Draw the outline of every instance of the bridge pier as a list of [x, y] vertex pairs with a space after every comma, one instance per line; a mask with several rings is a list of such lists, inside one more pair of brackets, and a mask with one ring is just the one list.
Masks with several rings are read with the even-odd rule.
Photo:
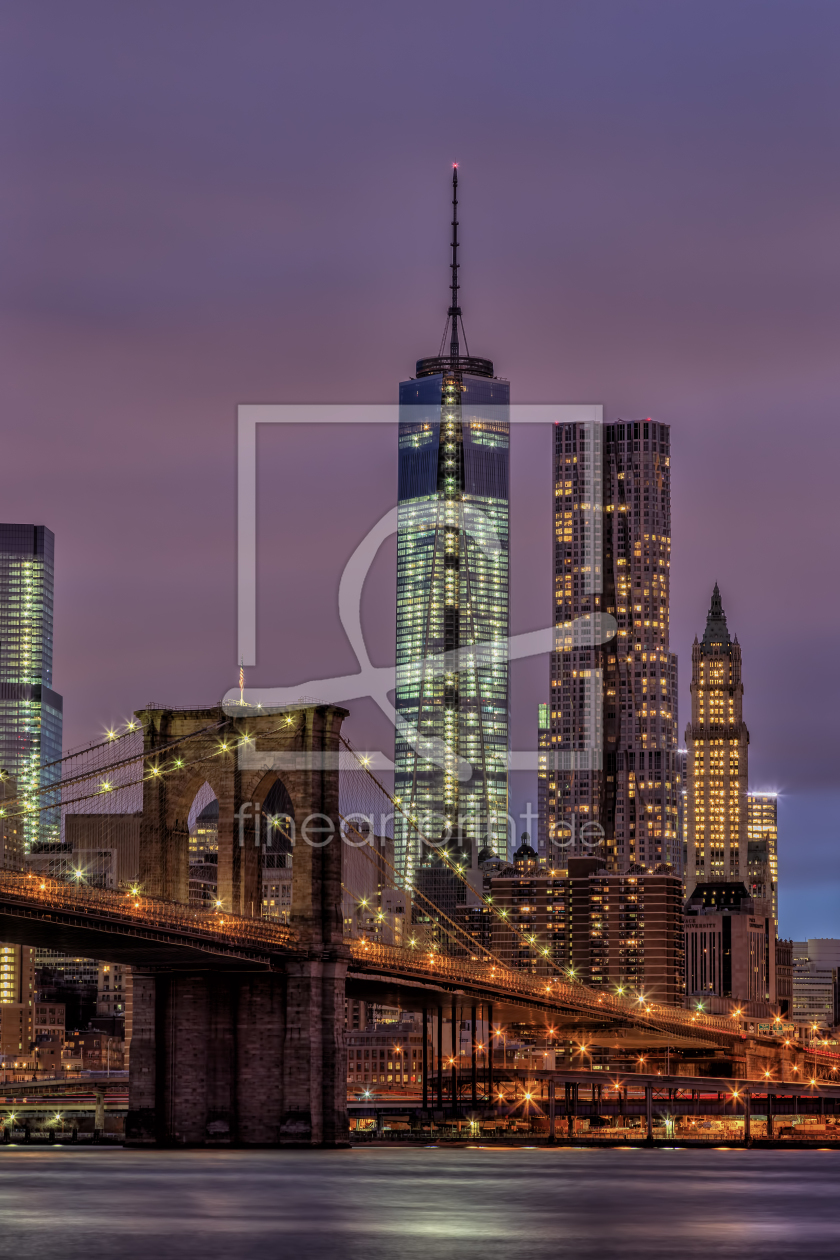
[[197, 790], [206, 778], [219, 802], [219, 891], [223, 909], [248, 919], [261, 917], [261, 829], [253, 820], [273, 787], [281, 788], [299, 832], [294, 851], [291, 920], [296, 943], [261, 966], [241, 958], [233, 965], [135, 971], [134, 1014], [126, 1138], [132, 1144], [349, 1145], [346, 1098], [345, 985], [349, 954], [342, 935], [342, 849], [338, 795], [339, 735], [345, 710], [316, 704], [289, 713], [157, 710], [142, 713], [147, 757], [176, 739], [191, 738], [202, 756], [183, 776], [145, 781], [139, 870], [145, 890], [186, 902], [186, 818]]
[[347, 1145], [346, 1054], [344, 1047], [344, 960], [304, 960], [289, 963], [285, 973], [241, 973], [137, 974], [126, 1139], [134, 1145], [280, 1145], [333, 1146]]

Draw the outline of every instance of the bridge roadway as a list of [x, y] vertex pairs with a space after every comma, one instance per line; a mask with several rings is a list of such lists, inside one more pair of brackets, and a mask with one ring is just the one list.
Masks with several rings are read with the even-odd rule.
[[[194, 970], [271, 971], [301, 952], [294, 928], [269, 921], [204, 911], [134, 893], [105, 891], [29, 875], [0, 872], [0, 939], [31, 946], [42, 946], [48, 934], [52, 949], [165, 972]], [[455, 994], [463, 1004], [492, 1004], [498, 1021], [527, 1023], [526, 1012], [559, 1029], [585, 1031], [595, 1043], [607, 1045], [630, 1030], [636, 1043], [731, 1050], [746, 1037], [743, 1022], [598, 992], [559, 978], [536, 976], [481, 959], [454, 958], [423, 948], [394, 947], [360, 939], [349, 939], [348, 996], [395, 1003], [408, 1010], [436, 1007]], [[764, 1039], [767, 1050], [779, 1048], [773, 1039]]]

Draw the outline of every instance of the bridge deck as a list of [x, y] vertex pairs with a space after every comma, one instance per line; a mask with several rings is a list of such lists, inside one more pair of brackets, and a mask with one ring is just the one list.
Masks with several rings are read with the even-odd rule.
[[[300, 951], [295, 928], [270, 921], [207, 911], [145, 897], [139, 892], [104, 891], [35, 876], [0, 872], [0, 939], [31, 946], [43, 945], [47, 927], [52, 947], [67, 952], [135, 966], [189, 971], [197, 969], [272, 970]], [[734, 1049], [747, 1038], [746, 1022], [594, 990], [556, 976], [541, 976], [505, 967], [492, 959], [447, 956], [427, 949], [390, 946], [358, 938], [345, 941], [350, 964], [349, 993], [395, 994], [405, 1009], [416, 1009], [444, 1004], [447, 997], [459, 993], [464, 1002], [491, 1003], [500, 1016], [506, 1004], [512, 1014], [530, 1012], [549, 1023], [591, 1029], [600, 1042], [626, 1037], [628, 1030], [654, 1044]], [[826, 1050], [808, 1050], [809, 1057], [836, 1071], [840, 1056]], [[778, 1040], [750, 1035], [754, 1044], [776, 1052]]]

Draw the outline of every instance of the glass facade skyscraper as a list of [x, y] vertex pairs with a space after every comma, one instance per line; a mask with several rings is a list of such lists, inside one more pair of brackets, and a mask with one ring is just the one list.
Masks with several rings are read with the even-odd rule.
[[[451, 830], [459, 845], [507, 849], [509, 729], [509, 689], [507, 647], [509, 619], [509, 383], [494, 376], [492, 362], [460, 353], [457, 269], [457, 200], [453, 200], [452, 297], [447, 326], [450, 330], [449, 354], [418, 361], [415, 377], [400, 384], [396, 682], [395, 796], [428, 837], [437, 840]], [[395, 838], [398, 871], [408, 883], [423, 858], [404, 819], [397, 816]]]
[[778, 923], [778, 836], [777, 797], [775, 793], [750, 792], [747, 797], [748, 861], [748, 889], [753, 897], [771, 902], [773, 919]]
[[63, 700], [52, 688], [54, 569], [54, 534], [44, 526], [27, 524], [0, 524], [0, 768], [15, 778], [18, 797], [26, 809], [23, 821], [23, 848], [28, 852], [34, 843], [60, 839], [59, 793], [47, 790], [60, 779], [60, 761], [62, 749]]

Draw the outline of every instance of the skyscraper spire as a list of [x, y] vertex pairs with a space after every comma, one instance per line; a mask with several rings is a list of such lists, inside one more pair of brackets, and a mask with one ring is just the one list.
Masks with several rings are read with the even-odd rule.
[[[458, 163], [452, 163], [452, 200], [450, 282], [450, 300], [437, 354], [436, 356], [417, 360], [416, 369], [418, 378], [437, 374], [443, 371], [467, 372], [473, 375], [489, 378], [494, 376], [493, 361], [471, 356], [459, 301], [459, 278]], [[449, 342], [447, 354], [447, 334], [449, 334]], [[463, 353], [461, 349], [461, 340], [463, 340]]]
[[450, 322], [450, 356], [454, 359], [458, 359], [459, 355], [458, 321], [461, 315], [458, 299], [459, 284], [458, 279], [458, 215], [457, 211], [458, 163], [453, 163], [453, 189], [452, 204], [453, 208], [452, 231], [451, 290], [451, 302], [448, 314]]
[[728, 647], [731, 642], [718, 584], [715, 584], [712, 595], [710, 608], [707, 617], [706, 629], [702, 640], [704, 647], [708, 648], [715, 644]]

